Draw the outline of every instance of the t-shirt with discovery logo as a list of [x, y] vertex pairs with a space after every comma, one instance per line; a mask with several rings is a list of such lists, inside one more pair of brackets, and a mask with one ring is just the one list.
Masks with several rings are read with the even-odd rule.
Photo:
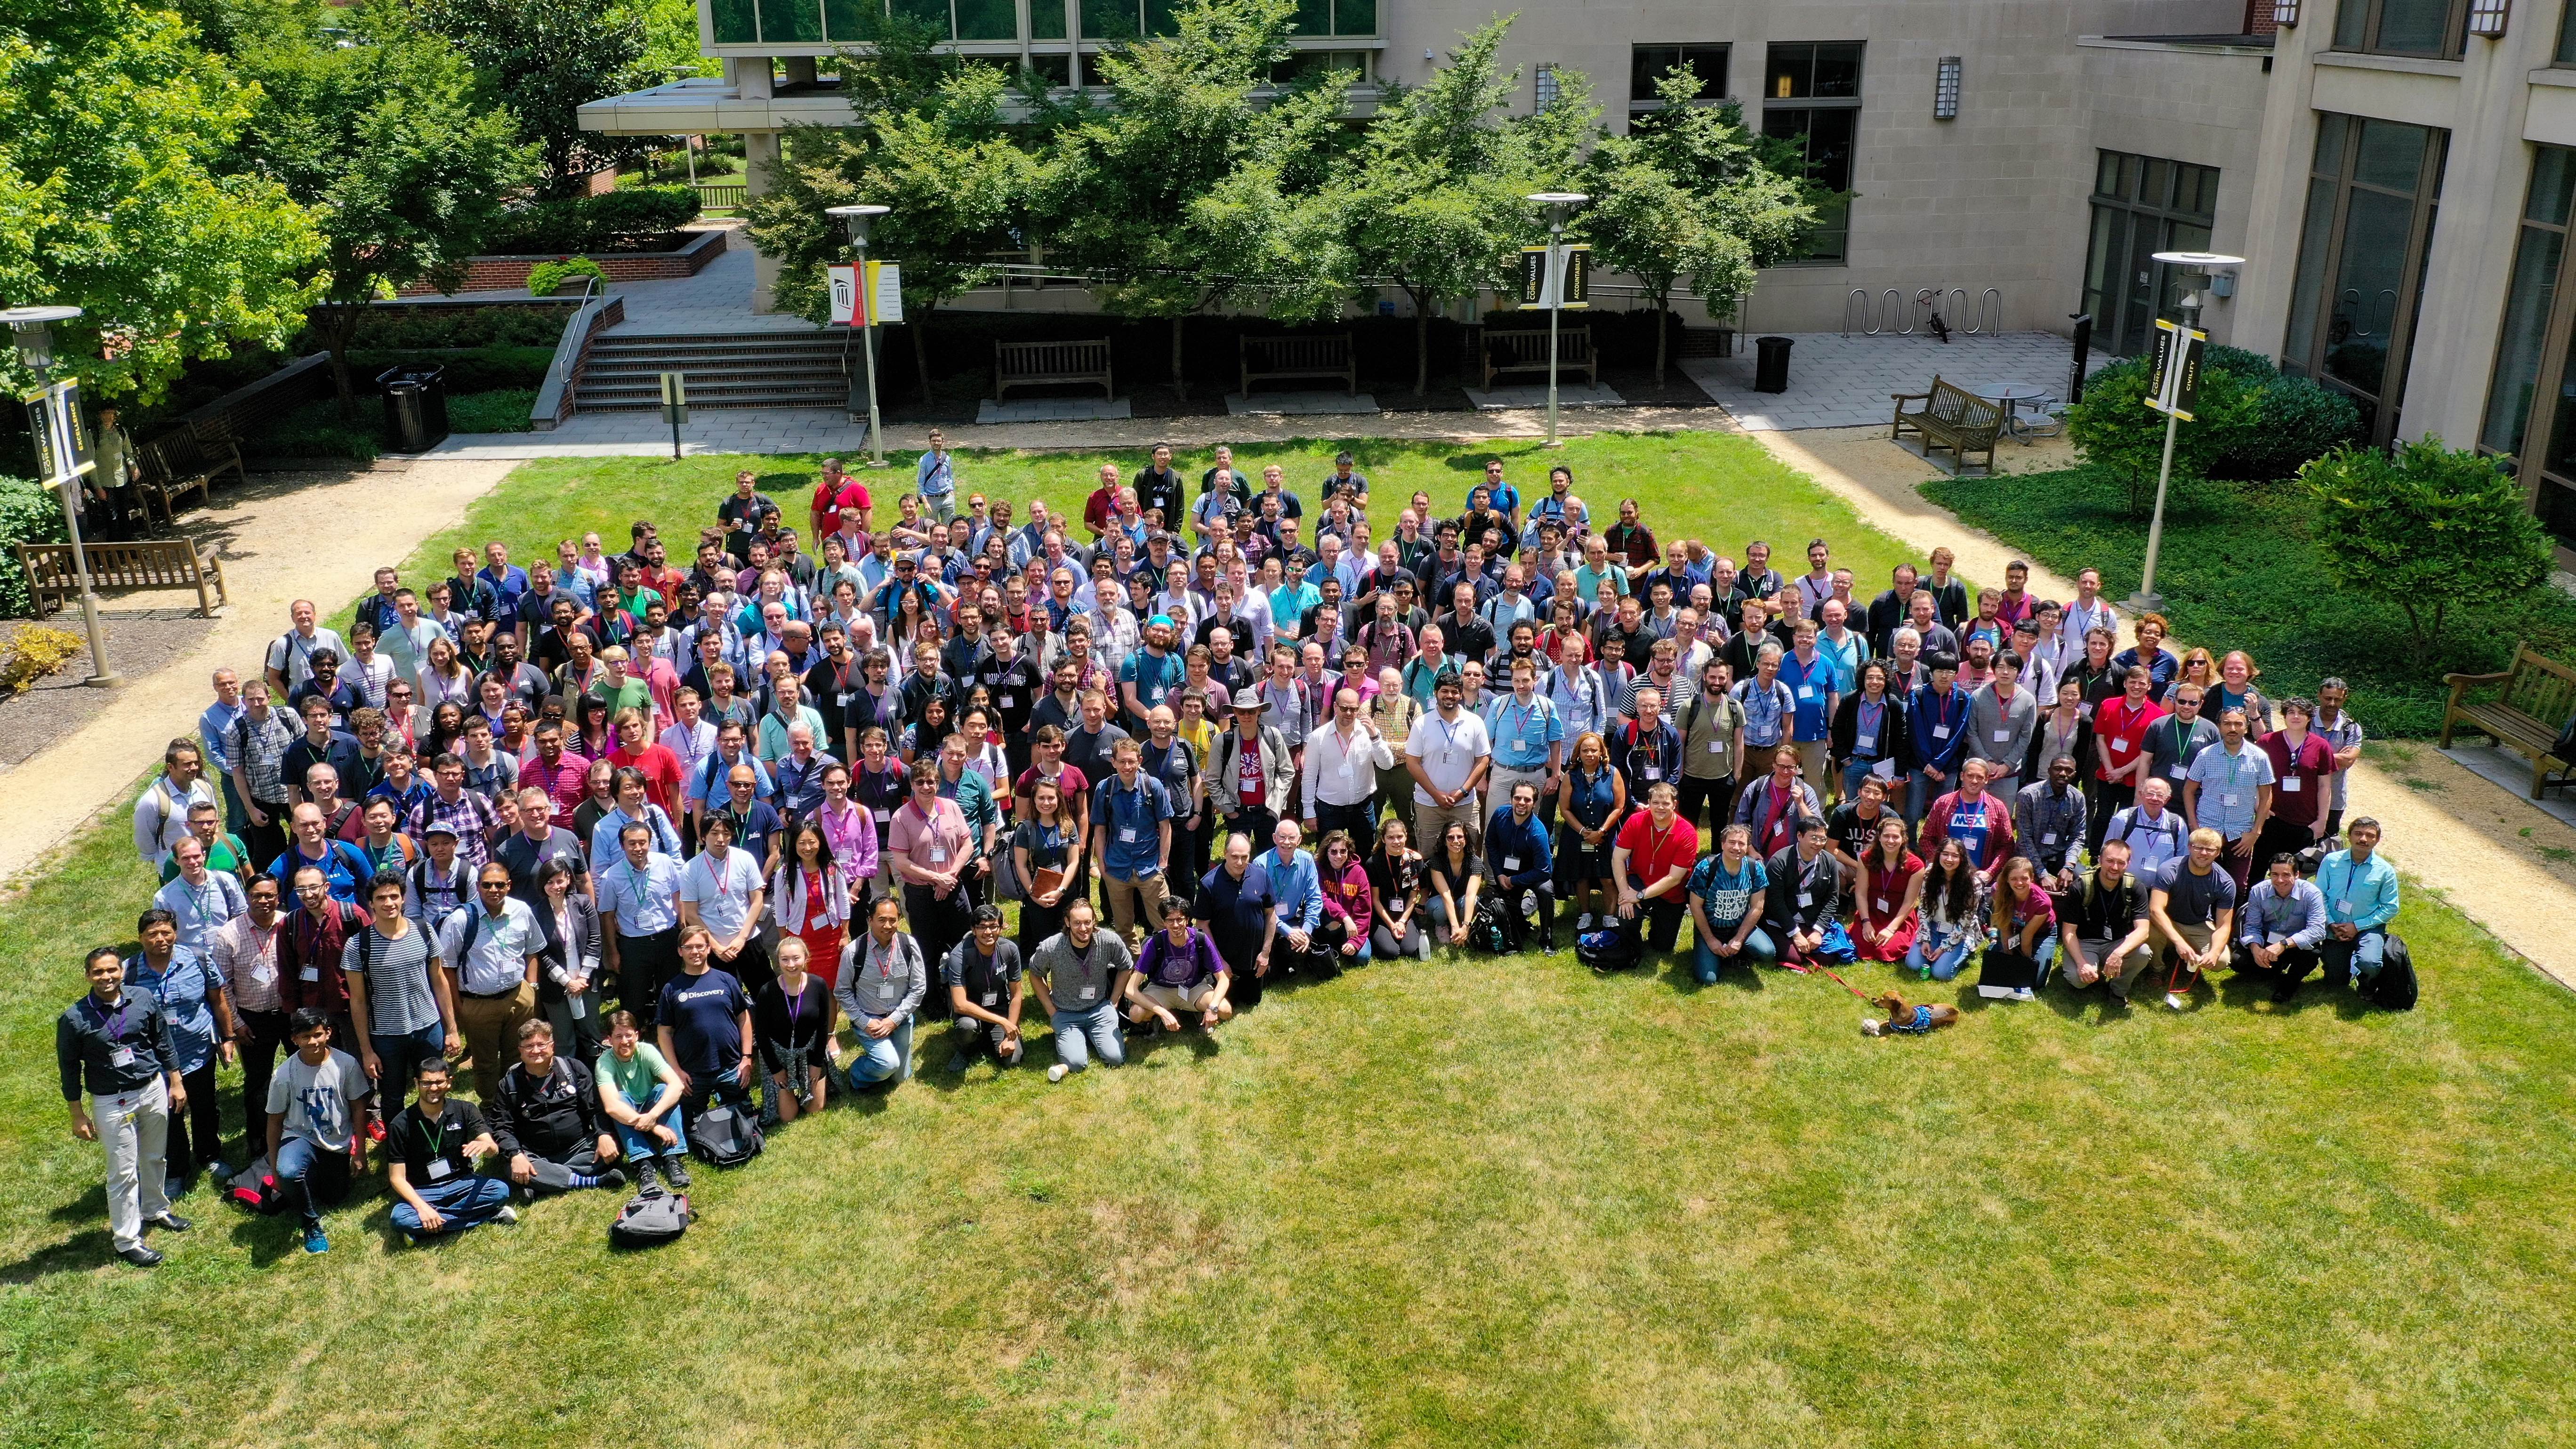
[[694, 1079], [733, 1072], [742, 1058], [740, 1016], [751, 1008], [751, 999], [734, 975], [712, 967], [699, 975], [682, 974], [665, 983], [660, 999], [658, 1021], [672, 1028], [675, 1057], [671, 1064]]

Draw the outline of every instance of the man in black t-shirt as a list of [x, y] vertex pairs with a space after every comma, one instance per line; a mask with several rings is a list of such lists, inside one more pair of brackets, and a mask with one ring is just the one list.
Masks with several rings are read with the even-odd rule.
[[431, 1055], [414, 1067], [414, 1101], [395, 1116], [387, 1130], [389, 1184], [399, 1200], [391, 1213], [393, 1224], [413, 1241], [462, 1232], [489, 1221], [517, 1222], [507, 1182], [475, 1173], [474, 1161], [499, 1149], [474, 1106], [451, 1099], [452, 1072], [447, 1060]]
[[490, 1129], [508, 1179], [529, 1193], [624, 1187], [625, 1173], [602, 1165], [617, 1157], [617, 1142], [601, 1111], [591, 1071], [585, 1065], [556, 1056], [553, 1026], [539, 1018], [522, 1023], [516, 1034], [519, 1061], [504, 1073], [491, 1102]]

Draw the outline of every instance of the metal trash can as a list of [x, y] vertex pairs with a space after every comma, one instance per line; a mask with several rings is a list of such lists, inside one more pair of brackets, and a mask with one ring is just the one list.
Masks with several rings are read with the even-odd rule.
[[389, 449], [399, 453], [423, 453], [450, 435], [441, 366], [398, 366], [379, 374], [376, 380], [384, 394], [386, 431]]
[[1765, 336], [1756, 339], [1757, 359], [1755, 390], [1773, 394], [1784, 393], [1788, 385], [1790, 354], [1794, 339], [1783, 336]]

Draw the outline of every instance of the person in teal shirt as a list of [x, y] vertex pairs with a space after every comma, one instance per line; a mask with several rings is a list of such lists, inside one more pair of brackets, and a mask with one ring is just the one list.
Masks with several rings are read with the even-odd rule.
[[2365, 816], [2354, 819], [2347, 828], [2348, 849], [2327, 855], [2315, 880], [2325, 902], [2328, 931], [2319, 948], [2330, 981], [2339, 973], [2349, 985], [2376, 974], [2383, 965], [2387, 925], [2401, 908], [2396, 868], [2375, 853], [2383, 830], [2374, 818]]

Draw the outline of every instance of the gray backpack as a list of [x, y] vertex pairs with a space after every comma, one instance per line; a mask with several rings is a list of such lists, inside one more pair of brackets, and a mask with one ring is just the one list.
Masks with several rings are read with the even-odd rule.
[[632, 1249], [652, 1247], [675, 1240], [684, 1233], [692, 1217], [688, 1197], [675, 1192], [632, 1197], [620, 1210], [611, 1227], [611, 1242], [614, 1247]]

